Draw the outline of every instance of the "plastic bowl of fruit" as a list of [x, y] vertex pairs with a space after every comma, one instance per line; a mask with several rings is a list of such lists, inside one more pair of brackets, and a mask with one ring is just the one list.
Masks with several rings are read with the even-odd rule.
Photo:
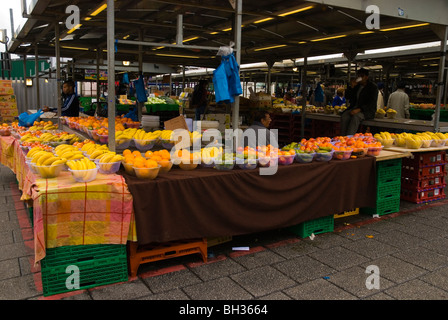
[[303, 152], [300, 152], [296, 153], [296, 158], [297, 162], [302, 163], [308, 163], [312, 162], [315, 157], [316, 153]]
[[62, 163], [57, 165], [41, 166], [34, 165], [34, 167], [40, 177], [43, 178], [48, 179], [58, 177], [65, 166], [66, 165]]
[[90, 132], [92, 137], [94, 141], [100, 141], [100, 138], [96, 130], [91, 130]]
[[116, 161], [118, 162], [114, 162], [104, 163], [98, 162], [97, 165], [100, 173], [105, 174], [112, 174], [116, 173], [119, 169], [121, 164], [121, 161]]
[[231, 170], [234, 168], [235, 164], [235, 159], [220, 159], [216, 161], [214, 165], [214, 168], [218, 170], [225, 171]]
[[11, 132], [9, 128], [0, 128], [0, 136], [10, 136], [11, 134]]
[[351, 148], [350, 150], [335, 150], [333, 153], [333, 158], [336, 159], [342, 160], [346, 160], [350, 158], [352, 153], [352, 152]]
[[439, 147], [444, 146], [446, 145], [446, 141], [448, 140], [445, 139], [433, 139], [431, 145], [431, 147]]
[[257, 168], [258, 163], [257, 159], [245, 159], [237, 158], [236, 161], [237, 166], [242, 169], [245, 170], [251, 170]]
[[283, 165], [289, 165], [293, 163], [296, 155], [294, 154], [290, 155], [279, 155], [278, 160], [278, 164]]
[[99, 140], [100, 143], [107, 144], [108, 142], [108, 135], [102, 135], [98, 134]]
[[277, 165], [278, 163], [279, 156], [259, 156], [258, 159], [258, 163], [260, 166], [261, 167], [268, 167]]
[[406, 139], [406, 148], [409, 149], [418, 149], [422, 147], [422, 141], [420, 140]]
[[392, 146], [394, 143], [395, 139], [386, 139], [376, 138], [376, 140], [378, 140], [383, 146], [387, 148]]
[[129, 148], [129, 147], [131, 143], [132, 139], [118, 139], [120, 140], [116, 140], [116, 148], [119, 149], [125, 149]]
[[422, 148], [429, 148], [431, 145], [433, 140], [432, 139], [430, 140], [422, 140]]
[[98, 172], [98, 168], [96, 167], [97, 168], [82, 170], [76, 170], [68, 169], [75, 181], [80, 182], [90, 182], [96, 179], [97, 174]]
[[132, 163], [127, 163], [123, 161], [122, 160], [122, 164], [124, 168], [126, 173], [130, 175], [135, 176], [135, 173], [134, 168]]
[[190, 162], [186, 162], [186, 163], [182, 161], [177, 165], [181, 168], [179, 169], [185, 170], [187, 171], [196, 169], [198, 165], [198, 163]]
[[378, 156], [383, 148], [385, 147], [381, 146], [379, 147], [368, 147], [367, 155], [372, 156]]
[[333, 155], [334, 151], [322, 152], [321, 150], [320, 152], [316, 152], [315, 159], [317, 161], [323, 162], [328, 161], [330, 161], [333, 157]]
[[353, 148], [353, 150], [351, 156], [356, 156], [357, 158], [361, 158], [366, 156], [368, 151], [368, 148]]
[[162, 160], [158, 161], [158, 163], [161, 167], [160, 168], [160, 172], [158, 173], [165, 173], [170, 171], [173, 165], [173, 162], [169, 160]]
[[30, 169], [31, 172], [35, 174], [39, 174], [38, 170], [36, 169], [35, 164], [30, 161], [32, 160], [26, 160], [26, 163]]
[[156, 139], [150, 140], [145, 140], [133, 139], [134, 143], [136, 147], [139, 151], [143, 151], [145, 152], [153, 148], [157, 140]]
[[169, 140], [167, 140], [161, 139], [160, 142], [163, 148], [170, 150], [171, 149], [174, 147], [175, 143]]
[[159, 164], [157, 167], [149, 168], [141, 168], [133, 167], [135, 172], [135, 175], [140, 179], [147, 179], [151, 180], [155, 179], [158, 175], [160, 171], [161, 166]]
[[208, 158], [206, 159], [202, 158], [201, 161], [201, 167], [208, 168], [213, 168], [214, 166], [215, 158]]

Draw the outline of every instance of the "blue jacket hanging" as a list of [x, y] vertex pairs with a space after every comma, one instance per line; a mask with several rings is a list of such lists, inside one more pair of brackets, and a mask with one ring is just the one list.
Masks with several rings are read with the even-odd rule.
[[213, 80], [215, 92], [215, 98], [216, 102], [234, 102], [234, 97], [238, 95], [242, 94], [242, 90], [239, 73], [239, 67], [233, 54], [231, 54], [226, 56], [222, 56], [221, 64], [218, 67], [213, 74]]
[[141, 74], [140, 77], [136, 80], [134, 82], [136, 92], [137, 96], [137, 100], [140, 102], [146, 102], [147, 100], [143, 77]]

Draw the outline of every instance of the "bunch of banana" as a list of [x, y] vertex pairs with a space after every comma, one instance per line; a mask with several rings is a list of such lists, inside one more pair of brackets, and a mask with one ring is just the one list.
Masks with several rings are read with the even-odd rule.
[[64, 153], [68, 151], [79, 151], [75, 146], [68, 144], [63, 144], [56, 146], [54, 149], [55, 153], [59, 156], [60, 156]]
[[122, 161], [124, 158], [123, 156], [118, 154], [118, 155], [114, 152], [107, 152], [99, 157], [99, 163], [98, 163], [100, 170], [101, 173], [113, 173], [116, 171], [111, 169], [115, 168], [118, 170]]
[[171, 130], [163, 130], [160, 135], [160, 139], [168, 141], [173, 141], [173, 131]]
[[388, 132], [382, 132], [374, 134], [374, 138], [378, 141], [385, 147], [390, 147], [394, 143], [394, 139], [390, 133]]
[[27, 133], [21, 137], [20, 140], [22, 142], [38, 142], [43, 141], [38, 137], [30, 133]]
[[82, 152], [74, 147], [70, 146], [71, 147], [67, 147], [67, 145], [60, 145], [66, 147], [61, 147], [58, 149], [55, 148], [55, 151], [58, 156], [67, 160], [75, 160], [80, 159], [84, 156]]
[[43, 130], [54, 130], [58, 129], [58, 126], [54, 124], [51, 122], [47, 123], [43, 128]]
[[133, 138], [138, 129], [136, 128], [129, 128], [122, 131], [116, 131], [115, 136], [116, 144], [119, 145], [124, 143], [128, 141]]
[[215, 158], [219, 156], [218, 155], [222, 154], [223, 149], [221, 148], [223, 147], [217, 148], [219, 147], [206, 147], [201, 149], [201, 159], [203, 163], [207, 164], [211, 164], [213, 163]]
[[32, 158], [35, 153], [39, 151], [44, 151], [44, 149], [40, 146], [36, 146], [32, 148], [28, 151], [28, 152], [26, 156], [29, 158]]
[[421, 137], [417, 135], [411, 134], [409, 134], [405, 136], [406, 148], [411, 149], [419, 149], [422, 145], [423, 143]]
[[416, 135], [417, 135], [421, 138], [422, 142], [422, 146], [423, 148], [427, 148], [430, 147], [433, 139], [430, 134], [429, 134], [425, 132], [417, 132]]
[[434, 141], [434, 145], [437, 146], [443, 145], [443, 143], [447, 138], [448, 140], [448, 135], [446, 132], [445, 134], [440, 132], [423, 132], [426, 134], [430, 135], [433, 141]]
[[55, 155], [51, 152], [45, 151], [36, 151], [31, 159], [31, 163], [35, 166], [35, 168], [39, 173], [42, 178], [53, 178], [57, 176], [61, 170], [61, 165], [65, 164], [67, 160], [64, 158]]
[[51, 133], [46, 132], [42, 134], [41, 133], [40, 138], [42, 142], [59, 141], [61, 140], [60, 137]]
[[95, 163], [87, 158], [88, 157], [84, 157], [80, 159], [75, 161], [74, 160], [68, 161], [67, 161], [66, 165], [70, 168], [72, 175], [75, 179], [76, 180], [80, 182], [88, 182], [94, 180], [96, 176], [97, 172], [97, 170], [90, 170], [92, 169], [96, 169], [97, 167]]
[[98, 156], [106, 152], [110, 151], [107, 145], [102, 145], [94, 143], [88, 143], [81, 148], [81, 151], [85, 151], [87, 155], [89, 155], [90, 158], [93, 159], [97, 158]]
[[201, 133], [197, 131], [192, 131], [194, 132], [189, 132], [191, 141], [192, 144], [194, 140], [195, 142], [196, 140], [197, 139], [201, 139], [202, 135]]

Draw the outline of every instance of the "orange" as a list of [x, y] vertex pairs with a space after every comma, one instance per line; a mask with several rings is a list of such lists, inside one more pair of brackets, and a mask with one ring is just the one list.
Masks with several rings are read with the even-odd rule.
[[151, 157], [153, 154], [153, 152], [151, 151], [146, 151], [145, 154], [146, 159], [147, 158], [151, 158]]
[[133, 155], [132, 154], [131, 150], [127, 149], [123, 151], [123, 156], [129, 155]]
[[160, 156], [158, 155], [154, 155], [150, 158], [155, 161], [160, 161], [164, 159]]
[[136, 150], [131, 153], [136, 157], [139, 156], [142, 156], [140, 151]]
[[145, 167], [148, 168], [154, 168], [158, 166], [158, 163], [155, 161], [151, 159], [147, 159], [149, 160], [145, 160]]
[[145, 163], [146, 159], [142, 157], [136, 157], [134, 160], [134, 167], [141, 168], [145, 167]]

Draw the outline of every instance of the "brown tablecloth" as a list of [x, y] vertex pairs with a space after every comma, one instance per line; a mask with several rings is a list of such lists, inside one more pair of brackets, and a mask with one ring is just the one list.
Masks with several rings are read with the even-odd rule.
[[133, 197], [138, 243], [143, 245], [155, 242], [162, 242], [203, 237], [232, 236], [277, 229], [298, 224], [302, 222], [367, 206], [374, 207], [376, 199], [376, 164], [374, 156], [359, 159], [335, 160], [328, 162], [314, 162], [307, 164], [294, 163], [288, 166], [279, 166], [277, 173], [271, 176], [259, 176], [259, 169], [247, 170], [236, 168], [230, 171], [219, 171], [212, 168], [198, 168], [192, 171], [184, 171], [175, 166], [167, 173], [161, 174], [154, 180], [142, 180], [128, 175], [120, 170]]

